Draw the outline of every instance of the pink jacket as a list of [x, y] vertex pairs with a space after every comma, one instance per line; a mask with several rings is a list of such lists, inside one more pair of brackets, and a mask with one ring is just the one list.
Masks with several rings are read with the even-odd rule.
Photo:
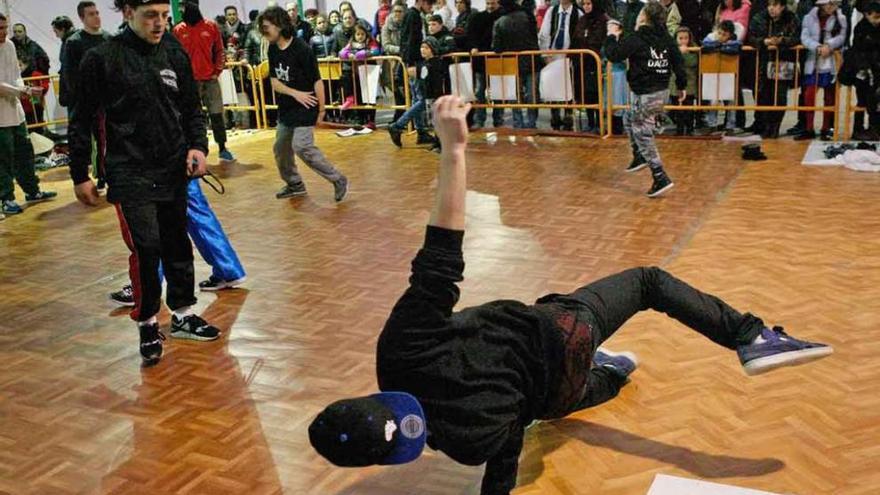
[[377, 56], [381, 54], [381, 49], [379, 44], [374, 40], [370, 40], [368, 46], [364, 47], [364, 46], [355, 47], [353, 41], [348, 43], [339, 53], [338, 58], [345, 60], [349, 60], [350, 54], [354, 53], [356, 60], [364, 60], [370, 56]]
[[719, 6], [716, 15], [716, 25], [722, 21], [729, 20], [735, 23], [739, 23], [743, 28], [743, 37], [738, 41], [744, 41], [748, 34], [749, 20], [751, 5], [749, 0], [743, 0], [740, 8], [736, 10], [725, 9], [721, 10], [724, 4], [723, 0]]

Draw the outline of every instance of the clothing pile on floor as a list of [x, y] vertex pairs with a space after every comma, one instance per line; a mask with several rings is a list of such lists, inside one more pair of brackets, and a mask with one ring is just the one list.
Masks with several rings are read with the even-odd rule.
[[823, 151], [826, 158], [834, 163], [855, 171], [880, 172], [880, 154], [877, 153], [877, 145], [865, 142], [856, 143], [847, 143], [827, 145]]

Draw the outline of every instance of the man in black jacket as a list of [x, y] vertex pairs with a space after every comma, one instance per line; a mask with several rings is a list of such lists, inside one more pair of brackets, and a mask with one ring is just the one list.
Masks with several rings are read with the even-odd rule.
[[91, 132], [99, 112], [104, 112], [108, 141], [106, 168], [109, 201], [115, 204], [125, 242], [131, 251], [129, 262], [135, 305], [131, 315], [140, 330], [140, 352], [146, 365], [156, 364], [162, 357], [162, 336], [156, 317], [160, 308], [162, 288], [159, 276], [160, 260], [168, 283], [166, 303], [172, 311], [172, 337], [204, 341], [217, 339], [220, 331], [191, 312], [195, 302], [192, 246], [187, 235], [187, 176], [200, 176], [206, 173], [207, 139], [204, 118], [189, 59], [180, 45], [165, 39], [170, 16], [169, 0], [115, 0], [115, 7], [122, 11], [128, 26], [109, 41], [87, 52], [82, 62], [74, 115], [70, 130], [71, 156], [70, 171], [78, 201], [88, 205], [98, 204], [97, 190], [87, 175], [91, 152]]
[[298, 12], [298, 4], [294, 2], [291, 2], [286, 4], [286, 9], [291, 19], [293, 27], [293, 34], [304, 41], [309, 44], [311, 39], [314, 34], [314, 31], [310, 23], [301, 17]]
[[[83, 24], [83, 28], [73, 33], [67, 40], [64, 45], [63, 63], [61, 68], [59, 101], [61, 105], [67, 107], [70, 115], [74, 115], [76, 108], [76, 97], [80, 71], [80, 64], [85, 53], [92, 48], [100, 45], [110, 39], [110, 34], [102, 29], [100, 13], [94, 1], [82, 1], [77, 6], [77, 12], [80, 19]], [[92, 130], [96, 150], [93, 174], [98, 180], [98, 189], [103, 189], [105, 184], [104, 177], [106, 145], [106, 137], [102, 120], [103, 116], [99, 115]]]
[[638, 364], [633, 353], [614, 353], [598, 347], [635, 314], [648, 308], [664, 312], [720, 345], [737, 352], [747, 374], [756, 374], [830, 355], [832, 348], [788, 337], [779, 327], [770, 330], [753, 314], [742, 314], [715, 297], [698, 291], [657, 267], [632, 269], [595, 282], [567, 295], [549, 294], [532, 305], [505, 299], [454, 312], [464, 267], [462, 249], [465, 221], [467, 127], [465, 117], [471, 105], [463, 105], [457, 96], [443, 96], [434, 104], [435, 128], [442, 143], [436, 198], [422, 248], [413, 261], [410, 285], [395, 306], [378, 340], [376, 362], [379, 394], [333, 402], [309, 426], [310, 441], [317, 451], [334, 464], [348, 467], [409, 462], [419, 456], [425, 444], [466, 465], [486, 464], [482, 485], [482, 495], [504, 495], [514, 488], [525, 428], [535, 419], [554, 419], [602, 403], [616, 396]]
[[[759, 93], [757, 99], [758, 105], [787, 106], [787, 96], [795, 77], [797, 55], [793, 48], [800, 43], [800, 26], [796, 15], [788, 9], [785, 0], [769, 0], [767, 8], [762, 12], [757, 13], [750, 23], [747, 42], [757, 50]], [[764, 138], [778, 138], [784, 111], [768, 111], [755, 113], [755, 131], [760, 133]], [[777, 54], [780, 62], [776, 63]]]
[[[515, 0], [501, 0], [500, 5], [503, 13], [493, 26], [493, 33], [492, 50], [499, 53], [506, 52], [535, 51], [539, 49], [538, 43], [537, 22], [532, 12], [518, 5]], [[537, 92], [538, 83], [533, 84], [536, 73], [542, 68], [542, 58], [538, 56], [518, 56], [519, 81], [520, 87], [518, 92], [520, 97], [517, 103], [528, 104], [535, 104], [540, 102]], [[523, 120], [522, 111], [519, 107], [512, 110], [515, 128], [536, 128], [538, 112], [537, 108], [531, 108], [527, 110], [527, 120]]]
[[427, 27], [424, 16], [431, 13], [435, 0], [416, 0], [415, 4], [406, 11], [402, 22], [400, 42], [400, 55], [404, 63], [408, 67], [414, 67], [417, 62], [421, 60], [420, 47], [425, 36]]
[[[501, 14], [499, 0], [486, 0], [486, 10], [474, 14], [470, 20], [466, 32], [468, 48], [471, 54], [474, 55], [479, 52], [487, 52], [492, 50], [492, 37], [494, 25]], [[472, 68], [474, 77], [476, 102], [482, 104], [487, 102], [486, 95], [487, 83], [485, 57], [477, 56], [472, 59]], [[474, 112], [474, 123], [476, 127], [483, 127], [486, 122], [486, 108], [476, 108]], [[493, 127], [502, 127], [504, 118], [504, 108], [496, 108], [492, 110]]]
[[230, 44], [238, 50], [243, 50], [251, 27], [247, 25], [240, 19], [238, 12], [237, 7], [230, 5], [224, 8], [224, 12], [225, 22], [220, 25], [222, 39], [224, 47], [230, 48]]
[[27, 59], [32, 60], [34, 68], [44, 74], [50, 74], [50, 61], [48, 56], [44, 49], [35, 41], [30, 38], [27, 33], [27, 29], [25, 25], [21, 23], [16, 23], [13, 27], [13, 41], [16, 47], [17, 52], [25, 54]]
[[880, 2], [872, 1], [864, 7], [864, 18], [854, 27], [852, 47], [845, 53], [843, 66], [841, 70], [841, 82], [853, 85], [856, 90], [859, 105], [865, 107], [869, 117], [867, 130], [863, 128], [863, 117], [857, 113], [852, 138], [860, 140], [877, 141], [880, 137], [880, 89]]

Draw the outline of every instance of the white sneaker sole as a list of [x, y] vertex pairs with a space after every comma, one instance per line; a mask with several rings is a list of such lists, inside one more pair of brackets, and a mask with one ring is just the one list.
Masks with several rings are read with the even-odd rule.
[[243, 277], [233, 281], [228, 282], [224, 282], [220, 285], [216, 287], [200, 287], [201, 291], [211, 292], [216, 291], [227, 289], [235, 288], [242, 284], [246, 281], [247, 277]]
[[673, 188], [675, 184], [671, 181], [668, 185], [653, 193], [648, 194], [646, 195], [650, 198], [654, 198], [659, 196], [663, 194]]
[[188, 340], [200, 341], [204, 342], [217, 340], [222, 334], [218, 334], [217, 336], [213, 337], [203, 337], [193, 333], [181, 330], [177, 331], [172, 330], [170, 333], [171, 337], [179, 339]]
[[292, 198], [301, 197], [308, 195], [308, 191], [301, 191], [303, 192], [298, 192], [282, 195], [276, 195], [276, 199], [288, 199]]
[[821, 347], [796, 351], [792, 351], [755, 359], [742, 366], [747, 374], [751, 376], [761, 374], [782, 367], [799, 365], [814, 361], [828, 356], [833, 353], [833, 349], [830, 345]]

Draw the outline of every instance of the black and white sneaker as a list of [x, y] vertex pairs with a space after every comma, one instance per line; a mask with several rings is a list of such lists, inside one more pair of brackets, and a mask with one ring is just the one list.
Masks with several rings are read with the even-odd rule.
[[26, 195], [25, 198], [27, 203], [33, 203], [51, 200], [57, 197], [57, 193], [53, 191], [39, 191], [32, 195]]
[[213, 275], [211, 275], [209, 279], [199, 283], [199, 288], [203, 291], [217, 291], [229, 288], [234, 288], [246, 281], [246, 277], [231, 281], [225, 281]]
[[276, 199], [284, 199], [302, 196], [308, 195], [305, 186], [302, 182], [298, 183], [293, 185], [287, 185], [279, 191], [276, 195]]
[[175, 338], [186, 339], [201, 341], [209, 341], [216, 340], [220, 335], [219, 329], [210, 325], [203, 319], [196, 315], [192, 314], [180, 319], [176, 315], [172, 315], [171, 336]]
[[120, 291], [114, 292], [109, 295], [110, 300], [116, 304], [123, 307], [130, 307], [135, 305], [134, 298], [133, 289], [131, 285], [127, 283]]
[[663, 172], [662, 175], [654, 176], [652, 187], [650, 189], [646, 194], [649, 198], [654, 198], [659, 196], [671, 189], [674, 185], [670, 178]]
[[163, 346], [162, 342], [166, 338], [161, 332], [157, 323], [145, 325], [139, 325], [140, 339], [140, 352], [145, 366], [152, 366], [158, 363], [163, 354]]
[[646, 167], [648, 162], [638, 153], [633, 159], [630, 164], [625, 170], [625, 172], [630, 173], [638, 171]]

